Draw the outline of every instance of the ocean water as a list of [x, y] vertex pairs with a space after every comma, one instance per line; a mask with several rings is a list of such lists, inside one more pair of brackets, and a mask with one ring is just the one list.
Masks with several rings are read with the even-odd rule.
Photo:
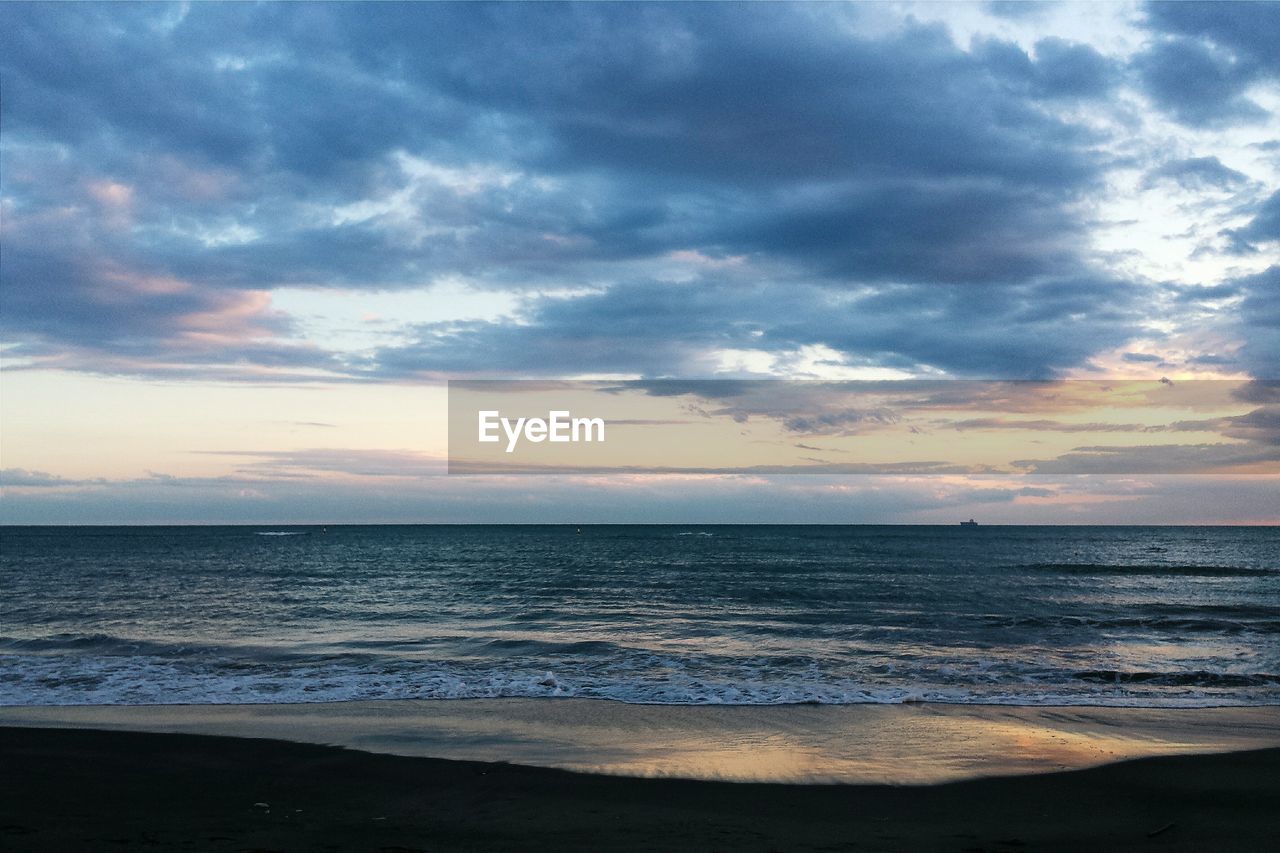
[[817, 526], [337, 526], [297, 527], [0, 528], [0, 705], [324, 702], [349, 700], [572, 696], [657, 704], [739, 704], [936, 702], [1051, 705], [1195, 706], [1280, 704], [1280, 528]]

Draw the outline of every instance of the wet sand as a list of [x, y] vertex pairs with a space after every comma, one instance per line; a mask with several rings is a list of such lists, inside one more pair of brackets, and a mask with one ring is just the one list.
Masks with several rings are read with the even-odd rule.
[[986, 776], [1043, 773], [1142, 757], [1280, 747], [1280, 707], [1185, 709], [939, 705], [646, 706], [584, 699], [482, 699], [441, 701], [398, 701], [271, 705], [0, 708], [0, 725], [91, 728], [269, 738], [351, 747], [371, 752], [477, 761], [498, 761], [579, 771], [637, 776], [739, 781], [928, 784]]
[[1280, 749], [1143, 759], [1084, 770], [923, 786], [750, 784], [588, 775], [550, 769], [379, 754], [277, 740], [74, 729], [35, 729], [0, 726], [0, 845], [9, 850], [440, 850], [957, 851], [1086, 850], [1239, 851], [1267, 849], [1280, 834]]

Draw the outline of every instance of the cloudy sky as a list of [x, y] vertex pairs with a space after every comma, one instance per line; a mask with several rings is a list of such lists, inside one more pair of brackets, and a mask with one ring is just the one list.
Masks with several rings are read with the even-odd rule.
[[[1275, 477], [1036, 477], [1033, 482], [965, 477], [445, 477], [445, 378], [1069, 378], [1276, 379], [1280, 348], [1280, 4], [1131, 4], [882, 3], [801, 5], [4, 4], [0, 9], [0, 304], [3, 522], [688, 520], [951, 521], [957, 516], [1009, 521], [1276, 521], [1280, 499]], [[1265, 399], [1254, 418], [1280, 424]]]

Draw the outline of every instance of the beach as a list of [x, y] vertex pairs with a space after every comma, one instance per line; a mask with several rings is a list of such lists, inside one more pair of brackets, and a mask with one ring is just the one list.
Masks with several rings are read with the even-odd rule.
[[1142, 759], [1079, 771], [974, 780], [929, 786], [744, 784], [590, 775], [526, 766], [387, 755], [275, 740], [77, 729], [35, 729], [0, 726], [0, 751], [6, 771], [0, 775], [0, 831], [9, 850], [175, 849], [194, 850], [864, 850], [893, 851], [1253, 850], [1264, 849], [1280, 832], [1280, 749]]
[[1079, 769], [1129, 759], [1280, 747], [1280, 706], [1183, 709], [916, 704], [878, 705], [692, 706], [638, 705], [598, 700], [509, 698], [472, 700], [395, 700], [297, 704], [0, 707], [0, 726], [80, 728], [289, 740], [379, 753], [468, 761], [503, 762], [586, 773], [738, 782], [924, 785], [979, 778]]
[[325, 529], [163, 528], [7, 529], [0, 561], [5, 632], [0, 641], [0, 728], [4, 846], [22, 850], [175, 849], [262, 850], [1255, 850], [1277, 835], [1280, 732], [1280, 542], [1270, 532], [1229, 528], [674, 527], [621, 525], [584, 530], [560, 527], [333, 527]]
[[579, 699], [488, 699], [249, 705], [0, 707], [0, 821], [7, 849], [368, 850], [991, 850], [1260, 850], [1280, 829], [1280, 707], [1173, 709], [932, 705], [654, 706]]

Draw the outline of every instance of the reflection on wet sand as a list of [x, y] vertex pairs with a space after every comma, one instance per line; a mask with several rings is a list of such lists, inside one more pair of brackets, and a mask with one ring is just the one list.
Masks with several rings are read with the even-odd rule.
[[1041, 708], [963, 705], [652, 706], [589, 700], [492, 699], [445, 701], [399, 701], [282, 705], [0, 708], [0, 725], [65, 726], [250, 736], [340, 745], [376, 752], [515, 763], [627, 775], [756, 781], [922, 784], [983, 776], [1034, 773], [1091, 766], [1134, 757], [1223, 751], [1280, 745], [1280, 707], [1189, 709], [1096, 708]]

